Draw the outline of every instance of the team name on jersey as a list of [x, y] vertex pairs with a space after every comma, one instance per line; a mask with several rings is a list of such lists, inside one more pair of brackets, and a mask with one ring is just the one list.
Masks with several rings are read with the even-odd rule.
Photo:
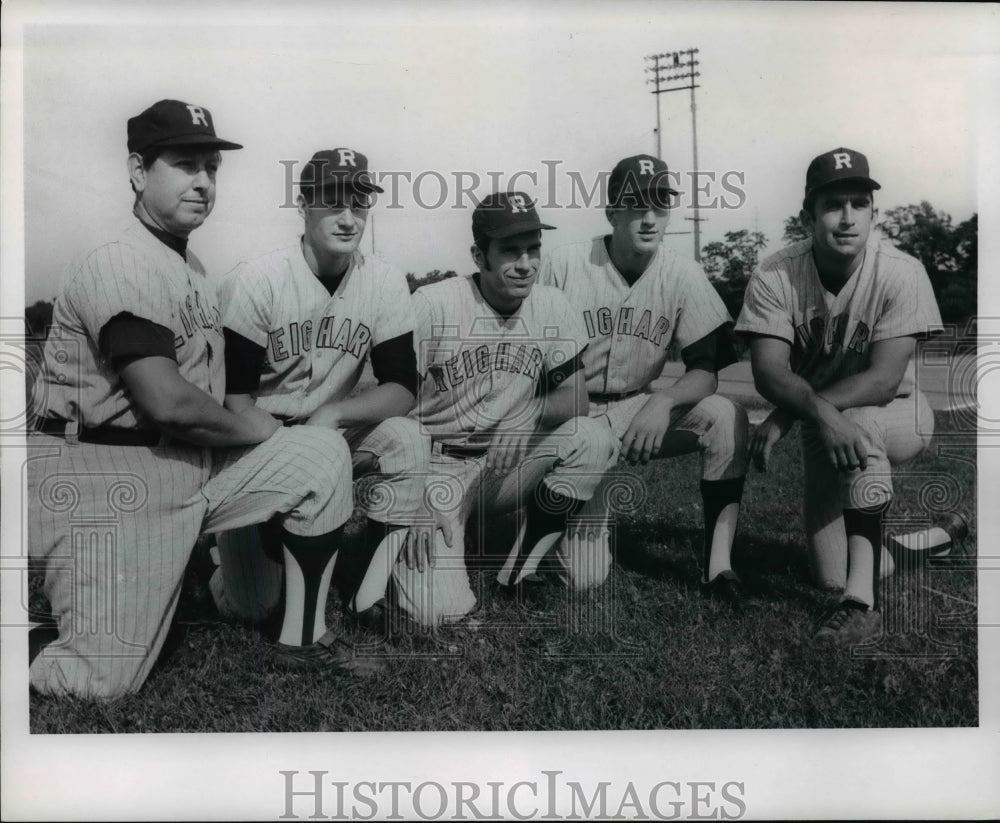
[[272, 361], [278, 362], [310, 350], [314, 344], [318, 348], [340, 349], [347, 352], [359, 359], [367, 352], [366, 347], [372, 336], [371, 330], [363, 323], [352, 324], [351, 318], [344, 318], [337, 326], [337, 318], [332, 315], [321, 318], [314, 342], [312, 338], [313, 324], [310, 319], [301, 323], [292, 322], [270, 332], [269, 338]]
[[[847, 332], [850, 319], [846, 312], [834, 316], [828, 326], [824, 316], [815, 316], [808, 321], [795, 327], [796, 342], [808, 354], [825, 345], [831, 347], [831, 354], [844, 346], [844, 341], [848, 339]], [[871, 331], [869, 326], [862, 321], [857, 321], [847, 345], [848, 350], [857, 354], [862, 354], [867, 346]]]
[[193, 336], [198, 328], [209, 329], [221, 334], [221, 315], [218, 307], [203, 300], [200, 292], [196, 290], [193, 295], [188, 294], [184, 300], [178, 302], [178, 313], [183, 329], [183, 334], [176, 335], [174, 339], [175, 348], [180, 348], [189, 339]]
[[613, 313], [611, 309], [604, 307], [595, 310], [584, 310], [583, 316], [589, 338], [614, 334], [640, 337], [659, 347], [664, 336], [670, 330], [670, 321], [662, 315], [652, 324], [652, 312], [648, 309], [643, 311], [636, 323], [634, 307], [619, 307], [617, 314]]
[[438, 392], [446, 391], [480, 374], [496, 371], [520, 373], [532, 380], [537, 379], [543, 360], [542, 352], [538, 347], [504, 342], [498, 344], [492, 352], [490, 346], [485, 344], [472, 349], [464, 349], [457, 355], [441, 363], [429, 365], [428, 370], [433, 379]]

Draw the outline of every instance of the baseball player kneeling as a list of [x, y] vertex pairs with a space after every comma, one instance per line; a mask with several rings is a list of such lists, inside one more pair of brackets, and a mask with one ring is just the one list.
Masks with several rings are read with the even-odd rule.
[[[731, 554], [747, 466], [748, 421], [744, 408], [716, 394], [718, 370], [736, 360], [728, 335], [731, 318], [700, 266], [673, 253], [661, 244], [669, 219], [671, 194], [666, 163], [652, 156], [640, 155], [620, 160], [609, 177], [607, 218], [612, 229], [610, 234], [556, 249], [543, 260], [538, 281], [561, 288], [584, 324], [590, 343], [582, 357], [592, 419], [613, 434], [620, 447], [620, 456], [634, 465], [700, 450], [702, 457], [702, 492], [705, 528], [702, 593], [736, 606], [749, 602], [741, 582], [731, 567]], [[670, 387], [653, 391], [650, 384], [661, 375], [671, 343], [677, 343], [687, 372]], [[607, 519], [605, 494], [597, 494], [591, 507]]]
[[588, 404], [580, 360], [588, 341], [580, 319], [557, 289], [535, 285], [543, 230], [553, 227], [542, 224], [530, 199], [523, 193], [496, 193], [486, 198], [474, 209], [472, 255], [479, 273], [423, 287], [413, 295], [417, 321], [416, 341], [422, 382], [414, 415], [432, 439], [432, 477], [428, 485], [428, 499], [451, 525], [453, 551], [449, 552], [438, 542], [433, 565], [399, 563], [394, 574], [402, 607], [421, 623], [431, 625], [465, 615], [475, 607], [463, 556], [465, 521], [477, 505], [490, 512], [521, 510], [516, 540], [496, 578], [504, 592], [516, 595], [526, 580], [534, 580], [541, 559], [554, 547], [566, 583], [580, 589], [602, 584], [608, 573], [611, 558], [605, 546], [561, 540], [569, 521], [592, 495], [614, 455], [615, 443], [606, 428], [585, 417]]
[[[345, 480], [372, 473], [377, 479], [362, 502], [368, 520], [360, 549], [339, 548], [339, 538], [322, 558], [314, 555], [305, 566], [287, 552], [284, 558], [286, 594], [296, 597], [302, 588], [320, 627], [332, 578], [338, 578], [347, 611], [381, 627], [385, 618], [384, 598], [391, 570], [400, 552], [430, 551], [431, 530], [417, 525], [431, 447], [415, 421], [404, 416], [414, 405], [418, 382], [413, 342], [413, 314], [409, 290], [402, 273], [381, 260], [358, 251], [375, 193], [384, 191], [374, 183], [365, 155], [348, 148], [318, 151], [303, 168], [297, 204], [304, 231], [291, 245], [235, 267], [220, 287], [227, 347], [226, 405], [237, 411], [257, 405], [288, 425], [303, 422], [341, 431], [351, 450], [351, 463], [342, 467]], [[246, 529], [219, 535], [220, 566], [211, 583], [221, 613], [258, 621], [279, 602], [282, 566], [269, 559], [267, 530]], [[369, 359], [377, 384], [351, 396]], [[295, 632], [285, 640], [298, 641]]]
[[[128, 170], [135, 198], [131, 223], [70, 266], [54, 306], [54, 326], [46, 343], [41, 380], [46, 400], [38, 431], [28, 442], [29, 551], [46, 562], [44, 590], [57, 625], [57, 638], [32, 652], [30, 683], [40, 693], [112, 698], [140, 689], [159, 654], [178, 600], [184, 568], [200, 532], [215, 532], [273, 519], [284, 552], [300, 559], [321, 555], [351, 512], [351, 486], [340, 474], [351, 457], [341, 435], [320, 427], [282, 428], [272, 415], [257, 406], [234, 411], [224, 408], [224, 336], [213, 284], [188, 246], [188, 237], [212, 212], [222, 151], [242, 148], [217, 137], [209, 110], [175, 100], [162, 100], [128, 121]], [[289, 627], [312, 623], [307, 602], [292, 595], [286, 603], [284, 638], [289, 646], [300, 644]], [[372, 670], [349, 650], [333, 643], [329, 657], [345, 667]]]
[[913, 356], [916, 338], [939, 328], [941, 320], [930, 283], [922, 265], [871, 231], [876, 212], [872, 193], [881, 187], [870, 177], [867, 159], [859, 152], [841, 147], [816, 157], [808, 167], [801, 219], [810, 236], [763, 261], [749, 283], [736, 330], [749, 338], [756, 388], [777, 407], [753, 433], [750, 456], [763, 471], [775, 443], [788, 433], [795, 420], [800, 420], [804, 471], [804, 521], [818, 582], [826, 588], [845, 588], [842, 600], [824, 621], [815, 638], [845, 645], [880, 632], [879, 583], [882, 548], [882, 516], [892, 498], [891, 466], [914, 457], [929, 443], [934, 419], [924, 396], [915, 388]]

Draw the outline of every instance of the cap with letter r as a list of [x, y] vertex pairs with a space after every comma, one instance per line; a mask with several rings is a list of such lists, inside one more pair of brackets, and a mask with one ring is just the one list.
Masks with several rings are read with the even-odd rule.
[[300, 179], [300, 187], [322, 189], [326, 188], [342, 190], [349, 189], [364, 193], [378, 192], [383, 193], [384, 189], [377, 185], [368, 167], [368, 158], [360, 152], [346, 148], [336, 148], [316, 152], [304, 167]]
[[609, 204], [613, 207], [621, 206], [627, 201], [632, 201], [637, 204], [649, 200], [649, 194], [653, 191], [654, 204], [663, 208], [670, 208], [670, 195], [678, 195], [677, 191], [670, 186], [668, 166], [663, 160], [648, 154], [641, 154], [619, 160], [610, 174], [608, 185]]
[[882, 188], [870, 175], [868, 160], [864, 154], [854, 150], [841, 147], [820, 155], [813, 159], [807, 170], [805, 189], [805, 197], [808, 198], [818, 190], [829, 185], [846, 181], [861, 183], [874, 191]]
[[219, 150], [232, 150], [244, 148], [239, 144], [218, 138], [215, 132], [212, 116], [207, 108], [171, 99], [163, 99], [127, 121], [127, 148], [130, 153], [142, 153], [151, 148], [184, 147], [213, 148]]
[[499, 192], [488, 195], [476, 206], [472, 218], [473, 235], [483, 235], [491, 239], [502, 239], [526, 232], [555, 229], [555, 227], [541, 223], [533, 202], [529, 196], [522, 192]]

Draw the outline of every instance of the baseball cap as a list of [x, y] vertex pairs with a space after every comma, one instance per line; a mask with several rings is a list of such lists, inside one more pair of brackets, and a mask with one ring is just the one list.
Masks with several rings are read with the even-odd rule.
[[303, 168], [300, 180], [300, 186], [321, 188], [325, 187], [352, 188], [360, 192], [374, 192], [383, 193], [384, 189], [376, 184], [368, 168], [368, 159], [364, 154], [348, 148], [337, 148], [316, 152]]
[[541, 230], [550, 230], [556, 227], [541, 223], [533, 202], [524, 192], [498, 192], [489, 195], [476, 206], [472, 218], [472, 228], [474, 235], [483, 235], [491, 239], [502, 239], [526, 232]]
[[868, 161], [864, 154], [854, 150], [841, 147], [820, 155], [812, 160], [807, 170], [805, 192], [807, 198], [821, 187], [848, 180], [863, 183], [875, 191], [882, 187], [870, 177]]
[[127, 151], [141, 153], [150, 148], [174, 146], [195, 146], [225, 150], [242, 149], [242, 145], [221, 139], [216, 136], [212, 118], [208, 109], [176, 100], [166, 99], [157, 102], [127, 122]]
[[651, 190], [664, 191], [668, 196], [663, 201], [657, 200], [657, 205], [669, 206], [669, 195], [678, 195], [677, 191], [670, 187], [667, 164], [662, 160], [646, 153], [621, 159], [615, 166], [610, 175], [608, 187], [609, 203], [613, 206], [620, 205], [622, 198], [629, 196], [637, 198]]

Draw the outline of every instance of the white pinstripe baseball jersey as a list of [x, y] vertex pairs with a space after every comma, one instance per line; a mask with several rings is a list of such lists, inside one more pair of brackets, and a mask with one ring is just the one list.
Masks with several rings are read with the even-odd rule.
[[721, 299], [699, 266], [661, 245], [641, 276], [631, 287], [609, 258], [604, 236], [592, 240], [560, 247], [543, 258], [537, 282], [560, 288], [584, 322], [590, 344], [583, 358], [588, 391], [592, 394], [622, 393], [641, 390], [660, 375], [667, 359], [667, 348], [675, 339], [682, 349], [731, 320]]
[[49, 414], [91, 427], [107, 425], [133, 429], [142, 421], [118, 374], [99, 352], [99, 334], [109, 320], [125, 312], [171, 329], [180, 376], [222, 402], [225, 386], [222, 327], [214, 287], [197, 258], [189, 251], [186, 259], [159, 241], [138, 220], [69, 267], [53, 309], [53, 330], [45, 348], [45, 366], [42, 377]]
[[224, 326], [267, 350], [256, 403], [270, 413], [286, 417], [308, 416], [325, 402], [344, 398], [355, 388], [372, 347], [414, 330], [412, 306], [408, 287], [402, 273], [382, 260], [357, 253], [350, 268], [332, 295], [309, 269], [299, 241], [292, 245], [239, 265], [226, 276], [220, 288]]
[[[45, 591], [59, 625], [59, 640], [32, 662], [31, 684], [43, 693], [114, 697], [139, 688], [154, 663], [168, 631], [190, 551], [201, 529], [218, 530], [264, 521], [280, 512], [284, 529], [298, 535], [326, 534], [346, 522], [352, 508], [350, 484], [341, 482], [351, 463], [347, 445], [340, 434], [317, 427], [282, 428], [258, 446], [213, 450], [174, 439], [156, 447], [100, 445], [35, 434], [28, 466], [29, 553], [46, 560]], [[224, 392], [224, 341], [214, 288], [189, 250], [185, 259], [137, 222], [71, 266], [53, 315], [58, 324], [46, 343], [43, 379], [48, 388], [47, 413], [95, 427], [135, 428], [142, 418], [113, 367], [100, 356], [100, 336], [108, 321], [124, 312], [171, 330], [180, 375], [221, 403]]]
[[512, 422], [527, 411], [527, 405], [546, 373], [578, 355], [588, 341], [579, 317], [559, 291], [550, 287], [535, 285], [516, 313], [504, 319], [486, 302], [472, 277], [459, 277], [421, 288], [412, 296], [417, 321], [415, 339], [419, 370], [423, 379], [416, 407], [412, 413], [434, 440], [453, 445], [485, 445], [500, 422]]
[[[765, 259], [754, 273], [746, 291], [744, 306], [736, 325], [737, 332], [767, 335], [785, 340], [792, 345], [791, 367], [815, 389], [868, 369], [871, 343], [896, 337], [926, 333], [941, 325], [941, 318], [929, 279], [921, 263], [893, 246], [877, 232], [872, 232], [867, 242], [864, 261], [835, 297], [824, 290], [814, 263], [811, 239], [800, 241]], [[908, 396], [914, 389], [914, 368], [912, 357], [896, 395]]]

